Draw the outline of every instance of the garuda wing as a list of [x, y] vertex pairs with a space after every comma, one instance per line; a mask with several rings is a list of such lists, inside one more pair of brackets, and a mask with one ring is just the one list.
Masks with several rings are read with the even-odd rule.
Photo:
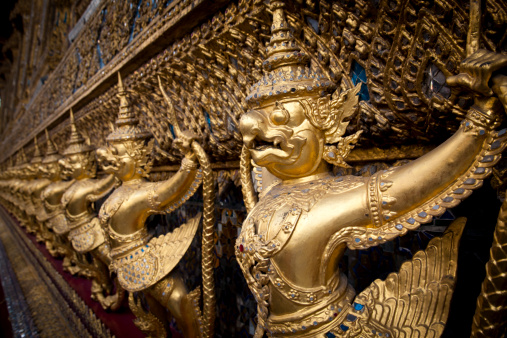
[[162, 236], [160, 236], [150, 241], [149, 245], [159, 254], [161, 269], [167, 270], [164, 275], [168, 273], [178, 264], [190, 245], [196, 233], [202, 214], [200, 212], [185, 224], [177, 228], [172, 232]]
[[378, 279], [356, 297], [354, 303], [350, 308], [336, 334], [340, 336], [345, 335], [351, 337], [358, 335], [368, 337], [372, 336], [395, 337], [439, 337], [442, 333], [448, 317], [449, 307], [455, 284], [459, 242], [466, 222], [466, 218], [459, 218], [451, 224], [442, 237], [432, 239], [425, 250], [417, 252], [411, 261], [404, 262], [398, 273], [391, 273], [384, 281]]
[[116, 257], [113, 263], [118, 273], [118, 279], [123, 288], [131, 292], [138, 291], [145, 289], [156, 283], [172, 271], [179, 262], [189, 247], [196, 233], [201, 217], [201, 212], [186, 223], [180, 226], [170, 233], [154, 238], [145, 246], [139, 248], [123, 257]]

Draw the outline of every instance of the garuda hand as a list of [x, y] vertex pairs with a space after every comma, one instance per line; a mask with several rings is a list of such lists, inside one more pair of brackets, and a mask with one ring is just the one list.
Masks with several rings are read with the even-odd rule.
[[178, 137], [174, 140], [173, 145], [178, 149], [188, 158], [193, 157], [193, 152], [191, 147], [193, 142], [197, 140], [198, 140], [198, 136], [194, 133], [188, 130], [178, 133]]
[[505, 74], [507, 70], [507, 55], [501, 54], [481, 49], [464, 59], [460, 66], [460, 74], [448, 78], [447, 83], [451, 86], [459, 86], [477, 93], [475, 104], [485, 110], [491, 109], [494, 102], [490, 99], [493, 95], [497, 96], [504, 106], [507, 107], [507, 77]]

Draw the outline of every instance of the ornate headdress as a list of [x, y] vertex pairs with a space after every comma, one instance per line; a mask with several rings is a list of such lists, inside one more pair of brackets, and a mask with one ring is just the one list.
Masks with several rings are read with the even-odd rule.
[[68, 147], [63, 151], [63, 155], [69, 155], [83, 153], [88, 152], [94, 149], [94, 147], [86, 143], [86, 142], [82, 135], [77, 131], [74, 119], [72, 108], [70, 111], [71, 131], [70, 137], [68, 143]]
[[34, 143], [35, 149], [34, 154], [30, 162], [32, 164], [37, 164], [42, 162], [42, 157], [38, 144], [37, 138], [36, 135], [34, 139]]
[[[118, 95], [120, 102], [118, 117], [115, 123], [117, 128], [113, 127], [113, 131], [107, 136], [106, 140], [111, 143], [123, 143], [129, 156], [136, 160], [136, 170], [143, 176], [147, 177], [153, 162], [150, 158], [154, 144], [154, 140], [150, 132], [139, 126], [139, 120], [132, 109], [128, 100], [127, 93], [124, 87], [120, 73], [118, 71]], [[145, 141], [151, 137], [151, 141], [145, 144]]]
[[152, 134], [139, 126], [139, 120], [131, 108], [127, 97], [127, 93], [124, 87], [120, 73], [118, 71], [118, 96], [120, 100], [120, 106], [118, 116], [118, 118], [115, 123], [118, 127], [110, 134], [105, 138], [110, 142], [119, 142], [127, 140], [144, 140], [152, 136]]
[[62, 157], [58, 152], [57, 148], [54, 143], [49, 136], [47, 129], [46, 128], [45, 133], [46, 133], [47, 145], [45, 156], [43, 160], [42, 161], [43, 164], [57, 162], [58, 160], [62, 158]]
[[15, 165], [12, 169], [16, 171], [16, 176], [21, 176], [21, 177], [26, 173], [25, 170], [28, 166], [28, 163], [25, 152], [24, 153], [24, 148], [22, 148], [18, 151]]
[[280, 99], [293, 98], [299, 98], [305, 110], [305, 114], [314, 126], [324, 131], [326, 144], [323, 158], [328, 162], [337, 166], [348, 167], [344, 160], [358, 140], [361, 131], [346, 137], [342, 137], [349, 123], [348, 119], [357, 111], [358, 99], [357, 94], [360, 89], [360, 85], [340, 93], [334, 90], [338, 87], [323, 74], [310, 68], [309, 63], [310, 57], [300, 49], [286, 20], [284, 12], [284, 3], [278, 0], [271, 3], [273, 13], [272, 34], [269, 45], [266, 50], [268, 57], [263, 63], [265, 73], [261, 80], [252, 86], [249, 94], [246, 98], [247, 103], [253, 107], [273, 103]]
[[273, 11], [273, 21], [271, 29], [272, 35], [269, 45], [266, 49], [268, 57], [263, 63], [265, 73], [261, 80], [250, 88], [250, 92], [246, 99], [247, 103], [252, 106], [268, 103], [280, 98], [297, 97], [305, 96], [310, 97], [316, 97], [323, 96], [335, 90], [337, 86], [324, 75], [314, 70], [310, 69], [309, 64], [310, 57], [305, 52], [300, 49], [286, 20], [283, 8], [285, 4], [280, 1], [275, 1], [270, 4]]
[[24, 151], [24, 147], [23, 149], [22, 147], [18, 153], [17, 161], [16, 166], [23, 166], [27, 164], [27, 160], [26, 155]]

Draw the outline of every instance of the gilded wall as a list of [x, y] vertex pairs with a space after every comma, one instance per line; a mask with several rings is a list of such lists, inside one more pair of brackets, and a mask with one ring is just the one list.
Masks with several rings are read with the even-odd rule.
[[[9, 15], [15, 29], [3, 46], [4, 61], [0, 68], [0, 152], [2, 220], [0, 256], [13, 267], [1, 266], [12, 278], [2, 278], [3, 289], [23, 296], [17, 304], [29, 315], [13, 321], [13, 331], [30, 330], [44, 336], [59, 334], [105, 336], [126, 334], [116, 327], [127, 320], [139, 336], [232, 336], [343, 336], [499, 336], [505, 332], [505, 204], [505, 164], [501, 157], [505, 144], [502, 131], [505, 100], [507, 5], [501, 0], [446, 1], [358, 0], [354, 1], [166, 0], [19, 0]], [[319, 224], [335, 221], [354, 225], [349, 232], [336, 229], [319, 241], [312, 235], [300, 242], [312, 258], [319, 247], [342, 248], [341, 254], [323, 254], [344, 276], [341, 283], [326, 277], [325, 291], [332, 295], [350, 287], [359, 297], [328, 301], [325, 315], [313, 308], [313, 298], [326, 299], [318, 287], [295, 287], [313, 284], [296, 276], [311, 275], [313, 263], [292, 256], [273, 263], [279, 255], [248, 236], [250, 220], [260, 233], [265, 218], [290, 205], [298, 206], [281, 216], [291, 230], [307, 217]], [[295, 98], [308, 101], [306, 116], [321, 160], [333, 182], [314, 176], [322, 190], [296, 184], [285, 190], [280, 182], [306, 176], [304, 163], [289, 173], [270, 167], [280, 152], [311, 146], [311, 136], [297, 144], [297, 128], [269, 135], [268, 128], [288, 123], [262, 117], [262, 110], [294, 115], [289, 102]], [[136, 272], [140, 262], [125, 263], [137, 254], [150, 260], [151, 278]], [[65, 314], [52, 319], [37, 310], [46, 303], [53, 303]], [[340, 193], [365, 186], [365, 198], [356, 204]], [[83, 299], [76, 286], [58, 274], [70, 275], [86, 284], [89, 299]], [[266, 292], [269, 283], [271, 289], [300, 301], [277, 307], [275, 291]], [[358, 215], [334, 219], [331, 215], [342, 206], [348, 211], [361, 204]], [[330, 200], [327, 209], [313, 209], [314, 204], [329, 193], [345, 199]], [[267, 266], [283, 266], [277, 274], [295, 283], [281, 286]], [[262, 142], [275, 142], [272, 157], [257, 158], [254, 151], [269, 149]], [[419, 289], [423, 295], [418, 309], [411, 297]], [[391, 280], [404, 292], [384, 291]], [[317, 161], [311, 154], [298, 157], [303, 163]], [[400, 269], [411, 276], [409, 282], [396, 274]], [[132, 167], [132, 177], [118, 172]], [[392, 301], [399, 305], [378, 310]], [[410, 314], [403, 318], [402, 302]], [[440, 275], [430, 268], [442, 265]], [[20, 266], [32, 267], [20, 274]], [[475, 189], [474, 195], [458, 206]]]

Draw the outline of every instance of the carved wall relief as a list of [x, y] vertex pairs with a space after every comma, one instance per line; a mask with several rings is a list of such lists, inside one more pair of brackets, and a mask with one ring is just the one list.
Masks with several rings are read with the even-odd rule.
[[[400, 335], [403, 331], [440, 335], [445, 328], [456, 275], [457, 246], [465, 221], [457, 220], [445, 233], [437, 223], [446, 217], [493, 173], [497, 187], [503, 191], [506, 172], [499, 161], [505, 146], [505, 133], [500, 129], [505, 101], [505, 78], [496, 76], [505, 69], [505, 38], [507, 10], [502, 1], [490, 0], [482, 5], [458, 1], [300, 1], [106, 0], [19, 2], [14, 13], [21, 17], [26, 29], [13, 35], [9, 47], [15, 57], [1, 94], [1, 201], [29, 232], [36, 234], [54, 256], [63, 256], [66, 269], [95, 279], [94, 296], [106, 307], [116, 307], [123, 290], [110, 298], [113, 279], [126, 290], [137, 325], [148, 334], [163, 336], [172, 326], [163, 313], [170, 312], [187, 335], [218, 336], [252, 335], [295, 336]], [[501, 327], [488, 320], [500, 282], [492, 273], [503, 257], [502, 216], [501, 212], [491, 260], [473, 326], [473, 335], [484, 337]], [[368, 281], [362, 277], [372, 253], [385, 252], [393, 248], [385, 273], [386, 281]], [[59, 169], [56, 149], [66, 149], [68, 139], [76, 139], [78, 129], [80, 145], [100, 150], [72, 160], [70, 151]], [[99, 162], [96, 173], [89, 169], [81, 188], [70, 177], [69, 160], [83, 173], [87, 163]], [[79, 194], [84, 209], [65, 216], [53, 199], [64, 196], [65, 207]], [[76, 248], [90, 243], [90, 228], [102, 233], [101, 245], [85, 250]], [[100, 278], [83, 253], [92, 251], [103, 272]], [[90, 16], [72, 39], [67, 36], [79, 20], [77, 13]], [[404, 247], [405, 243], [422, 238], [419, 253]], [[405, 307], [424, 313], [417, 325]], [[57, 229], [75, 223], [71, 239]], [[149, 256], [152, 261], [138, 273], [136, 263]], [[47, 157], [39, 161], [40, 150], [46, 150]], [[106, 197], [115, 182], [122, 184]], [[415, 306], [416, 289], [422, 302]], [[202, 285], [203, 307], [198, 290]], [[428, 229], [439, 230], [426, 237]]]

